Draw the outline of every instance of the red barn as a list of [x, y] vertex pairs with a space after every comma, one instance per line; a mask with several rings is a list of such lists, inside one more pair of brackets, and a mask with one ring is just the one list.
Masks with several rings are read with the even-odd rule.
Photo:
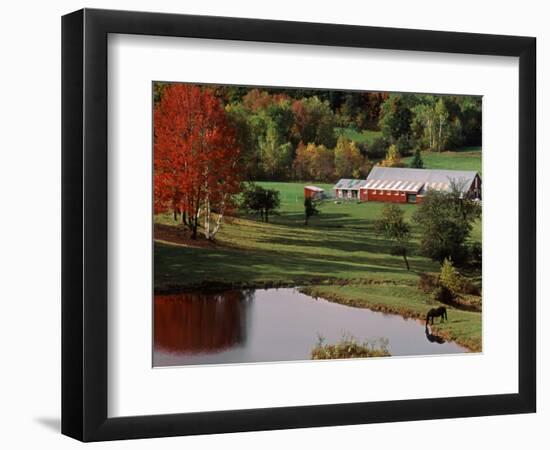
[[370, 172], [365, 184], [360, 189], [359, 198], [363, 201], [377, 201], [401, 203], [420, 203], [428, 190], [433, 189], [441, 191], [449, 191], [453, 183], [461, 189], [465, 197], [481, 200], [481, 179], [478, 173], [473, 171], [439, 170], [403, 168], [391, 168], [375, 166]]
[[324, 197], [324, 190], [321, 188], [314, 186], [310, 185], [308, 186], [304, 186], [304, 198], [321, 199]]

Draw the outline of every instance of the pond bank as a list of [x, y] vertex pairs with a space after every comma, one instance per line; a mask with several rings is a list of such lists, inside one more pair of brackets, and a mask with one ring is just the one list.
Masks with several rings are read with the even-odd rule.
[[245, 290], [252, 289], [301, 288], [311, 286], [344, 286], [353, 285], [357, 286], [382, 285], [390, 286], [403, 284], [390, 280], [362, 279], [349, 279], [325, 277], [309, 277], [298, 280], [264, 280], [242, 281], [234, 281], [228, 282], [217, 280], [206, 280], [199, 282], [162, 284], [162, 285], [155, 286], [154, 293], [161, 295], [182, 293], [191, 291], [212, 292], [216, 292], [224, 290], [239, 289]]
[[[405, 318], [416, 319], [424, 323], [427, 311], [432, 307], [438, 304], [430, 300], [427, 296], [420, 293], [415, 287], [407, 285], [371, 285], [367, 291], [364, 286], [348, 284], [344, 286], [322, 286], [318, 285], [301, 287], [299, 291], [316, 298], [322, 298], [340, 304], [386, 313], [399, 315]], [[464, 311], [448, 307], [449, 322], [440, 323], [438, 318], [431, 327], [433, 335], [438, 336], [446, 340], [455, 342], [473, 352], [478, 352], [482, 351], [481, 332], [481, 312]]]

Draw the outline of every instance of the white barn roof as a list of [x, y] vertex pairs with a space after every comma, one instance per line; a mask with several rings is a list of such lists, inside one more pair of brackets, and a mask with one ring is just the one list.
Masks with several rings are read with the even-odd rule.
[[366, 185], [368, 180], [362, 179], [340, 179], [333, 188], [334, 189], [353, 190], [358, 190]]
[[304, 188], [310, 190], [310, 191], [319, 192], [324, 192], [324, 189], [320, 188], [316, 186], [310, 185], [306, 185], [308, 186], [304, 186]]
[[468, 190], [472, 184], [478, 172], [472, 171], [442, 170], [430, 169], [393, 168], [374, 166], [370, 172], [363, 189], [374, 189], [422, 193], [430, 189], [449, 191], [452, 182], [458, 183], [464, 191]]

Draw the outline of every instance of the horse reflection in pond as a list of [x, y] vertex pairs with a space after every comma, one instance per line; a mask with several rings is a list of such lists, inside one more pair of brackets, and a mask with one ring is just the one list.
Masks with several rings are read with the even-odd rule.
[[425, 330], [426, 338], [427, 338], [429, 342], [440, 344], [444, 344], [446, 342], [442, 337], [432, 334], [432, 332], [431, 327], [427, 324], [426, 323]]

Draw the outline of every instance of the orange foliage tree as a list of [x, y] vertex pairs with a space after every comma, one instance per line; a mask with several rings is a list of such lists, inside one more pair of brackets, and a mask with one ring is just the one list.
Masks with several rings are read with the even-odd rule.
[[161, 100], [156, 104], [154, 111], [154, 205], [155, 213], [172, 211], [176, 220], [180, 214], [183, 222], [192, 231], [192, 238], [196, 239], [199, 225], [203, 225], [205, 238], [213, 240], [220, 227], [224, 216], [228, 214], [234, 206], [233, 197], [240, 189], [239, 150], [234, 129], [229, 126], [224, 110], [219, 100], [206, 88], [183, 84], [173, 84], [167, 86], [163, 91]]
[[294, 174], [296, 178], [304, 181], [308, 180], [315, 181], [332, 181], [334, 178], [334, 151], [322, 145], [317, 145], [310, 143], [306, 146], [301, 141], [298, 145], [293, 165]]

